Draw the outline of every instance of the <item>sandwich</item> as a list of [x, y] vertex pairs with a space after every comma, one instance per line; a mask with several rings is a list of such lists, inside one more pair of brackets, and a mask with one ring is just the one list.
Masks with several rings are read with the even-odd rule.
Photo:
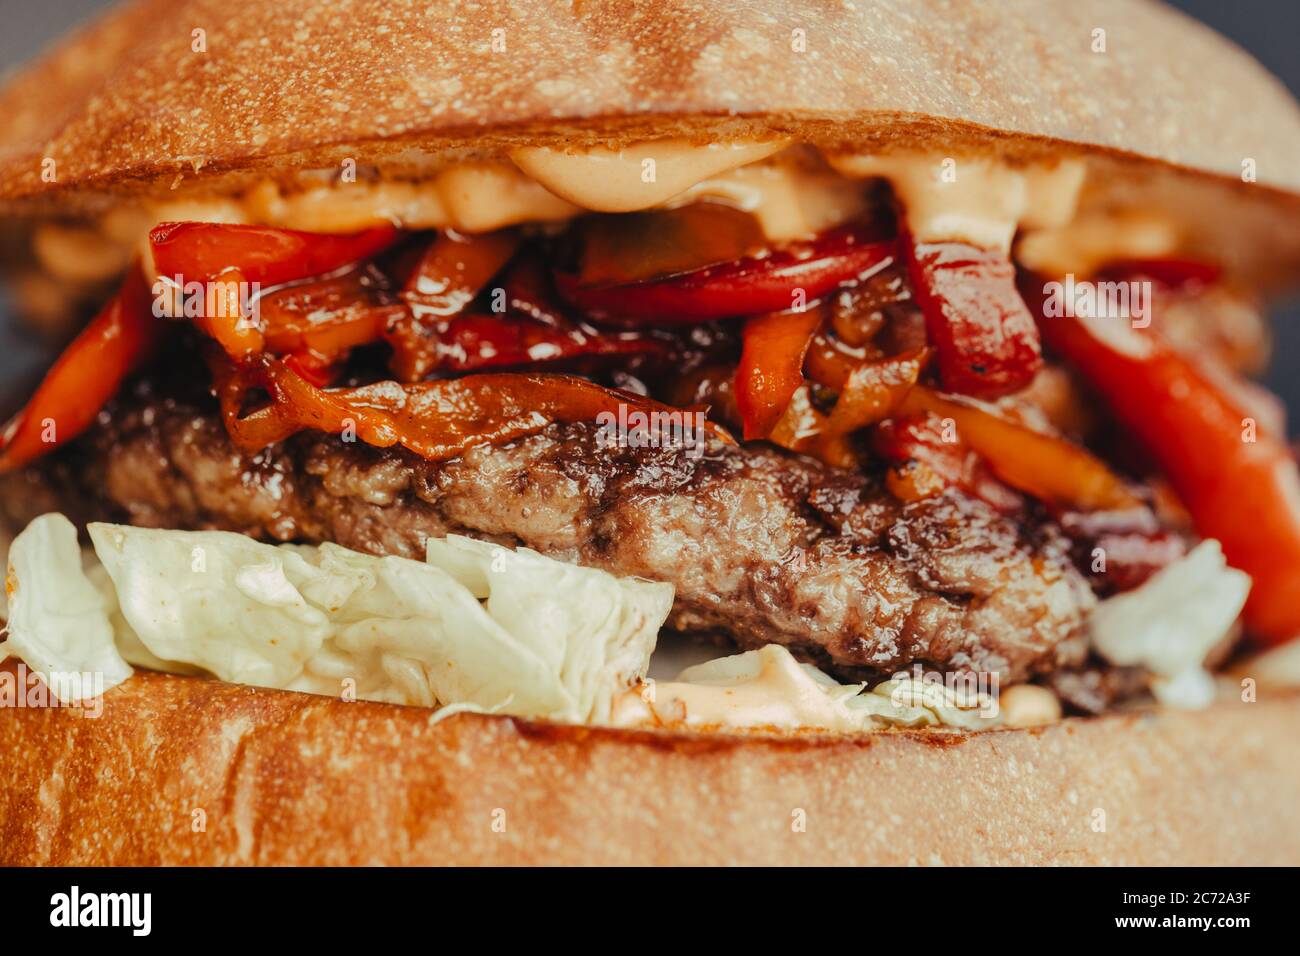
[[1300, 106], [1247, 55], [1184, 16], [1150, 3], [965, 5], [899, 0], [792, 11], [777, 3], [604, 3], [520, 9], [506, 3], [137, 2], [118, 8], [11, 79], [0, 97], [0, 205], [13, 310], [32, 339], [60, 343], [55, 361], [15, 401], [0, 439], [0, 514], [9, 530], [0, 719], [0, 861], [8, 864], [255, 863], [1236, 863], [1300, 861], [1300, 838], [1285, 817], [1300, 792], [1296, 638], [1300, 627], [1300, 482], [1280, 403], [1252, 380], [1269, 359], [1265, 304], [1300, 277]]

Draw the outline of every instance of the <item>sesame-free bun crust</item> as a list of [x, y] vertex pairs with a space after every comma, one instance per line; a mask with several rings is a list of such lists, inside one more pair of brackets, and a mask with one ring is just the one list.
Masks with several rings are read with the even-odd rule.
[[751, 736], [598, 730], [466, 714], [435, 723], [427, 710], [261, 690], [209, 680], [140, 673], [105, 696], [102, 716], [92, 720], [66, 709], [0, 709], [0, 865], [245, 864], [1300, 864], [1300, 833], [1293, 821], [1300, 794], [1300, 695], [1225, 705], [1200, 713], [1160, 712], [1068, 721], [1045, 729], [958, 734], [888, 732], [851, 738]]
[[[1260, 183], [1300, 191], [1300, 110], [1284, 88], [1249, 56], [1199, 23], [1147, 0], [898, 0], [790, 5], [780, 0], [625, 0], [521, 4], [492, 0], [138, 0], [123, 6], [53, 50], [12, 82], [0, 97], [0, 199], [60, 196], [104, 188], [172, 187], [238, 170], [336, 164], [343, 157], [400, 165], [405, 149], [494, 151], [525, 144], [581, 145], [684, 134], [703, 138], [786, 135], [822, 146], [861, 149], [914, 147], [1060, 153], [1065, 143], [1240, 179], [1243, 157], [1256, 160]], [[44, 158], [56, 161], [57, 182], [41, 181]]]

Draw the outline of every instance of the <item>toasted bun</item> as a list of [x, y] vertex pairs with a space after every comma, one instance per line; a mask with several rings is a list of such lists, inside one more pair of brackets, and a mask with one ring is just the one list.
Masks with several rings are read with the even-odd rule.
[[[540, 143], [606, 142], [689, 131], [713, 137], [717, 126], [855, 147], [1042, 140], [1099, 147], [1238, 178], [1243, 156], [1256, 158], [1263, 181], [1300, 191], [1300, 111], [1282, 86], [1246, 54], [1200, 24], [1161, 5], [1130, 0], [1023, 0], [994, 4], [915, 0], [791, 7], [779, 0], [726, 3], [719, 0], [612, 0], [569, 5], [407, 0], [142, 0], [125, 6], [61, 47], [14, 82], [0, 102], [0, 195], [13, 197], [124, 180], [208, 176], [234, 168], [292, 163], [327, 152], [331, 159], [383, 141], [474, 149]], [[39, 162], [48, 155], [59, 163], [58, 184], [41, 183]], [[199, 29], [206, 52], [193, 52]]]
[[1300, 864], [1300, 832], [1292, 823], [1300, 792], [1299, 695], [1198, 713], [1167, 712], [1070, 721], [1038, 731], [990, 731], [972, 735], [892, 731], [855, 738], [786, 738], [616, 731], [459, 714], [436, 724], [426, 710], [260, 690], [208, 680], [141, 673], [107, 695], [98, 720], [64, 709], [0, 710], [0, 864], [1047, 864]]
[[[993, 153], [1013, 160], [1086, 153], [1093, 160], [1089, 205], [1137, 202], [1195, 216], [1190, 252], [1210, 251], [1244, 281], [1269, 291], [1292, 284], [1300, 262], [1300, 109], [1283, 87], [1245, 53], [1203, 26], [1161, 5], [1135, 0], [1016, 0], [995, 4], [916, 0], [790, 7], [781, 0], [610, 0], [569, 4], [399, 0], [139, 0], [111, 13], [36, 62], [0, 92], [0, 214], [41, 216], [98, 212], [129, 195], [236, 191], [255, 179], [337, 167], [347, 158], [391, 176], [419, 176], [468, 156], [499, 157], [515, 146], [544, 144], [569, 148], [668, 137], [710, 140], [787, 137], [831, 150]], [[1241, 181], [1247, 159], [1258, 181]]]

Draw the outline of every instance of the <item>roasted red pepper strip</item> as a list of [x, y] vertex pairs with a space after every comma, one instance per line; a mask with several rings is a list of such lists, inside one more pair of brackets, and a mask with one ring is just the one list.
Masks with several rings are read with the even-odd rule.
[[349, 235], [317, 234], [267, 227], [193, 222], [171, 222], [158, 225], [149, 234], [155, 273], [163, 280], [184, 285], [192, 282], [219, 283], [215, 309], [208, 307], [194, 321], [207, 334], [218, 341], [229, 354], [239, 356], [260, 352], [265, 345], [262, 325], [241, 311], [240, 285], [255, 283], [269, 287], [331, 273], [348, 264], [370, 257], [392, 244], [398, 235], [394, 227], [380, 227]]
[[[606, 412], [617, 422], [620, 407], [647, 412], [673, 412], [672, 408], [633, 394], [607, 388], [581, 378], [546, 374], [488, 374], [403, 385], [390, 381], [357, 388], [323, 390], [314, 386], [282, 361], [263, 355], [238, 363], [214, 353], [211, 365], [228, 432], [236, 446], [251, 453], [305, 429], [337, 434], [352, 430], [361, 441], [382, 448], [399, 444], [427, 460], [446, 460], [478, 445], [505, 442], [539, 432], [555, 422], [588, 422], [598, 426]], [[245, 415], [242, 406], [251, 387], [264, 388], [271, 397], [271, 404]], [[725, 434], [714, 428], [713, 433], [725, 439]]]
[[1098, 274], [1098, 279], [1120, 279], [1129, 280], [1139, 277], [1147, 277], [1169, 288], [1179, 288], [1214, 284], [1221, 275], [1221, 268], [1218, 264], [1199, 260], [1170, 258], [1166, 259], [1135, 259], [1113, 260], [1103, 265]]
[[[467, 313], [460, 311], [499, 270], [504, 257], [514, 246], [490, 248], [473, 254], [471, 263], [466, 259], [467, 245], [464, 240], [452, 240], [455, 244], [425, 256], [425, 265], [412, 279], [404, 296], [414, 314], [390, 323], [384, 335], [395, 350], [391, 365], [399, 380], [416, 381], [434, 372], [461, 372], [528, 365], [590, 357], [660, 353], [668, 351], [668, 341], [638, 331], [606, 332], [571, 320], [554, 300], [549, 277], [541, 260], [532, 250], [516, 258], [501, 279], [503, 313]], [[445, 283], [426, 282], [427, 290], [440, 286], [448, 291], [439, 294], [441, 304], [431, 306], [427, 298], [418, 304], [411, 289], [431, 274], [427, 266], [432, 261], [444, 264], [452, 260], [461, 263]]]
[[718, 202], [695, 202], [672, 209], [583, 217], [572, 228], [580, 242], [581, 260], [577, 280], [584, 287], [621, 285], [677, 275], [761, 253], [768, 244], [757, 219], [749, 213]]
[[441, 233], [429, 246], [401, 295], [417, 318], [453, 316], [462, 312], [481, 290], [510, 260], [518, 247], [520, 237], [510, 230], [467, 236], [447, 232]]
[[398, 230], [388, 225], [350, 234], [321, 234], [260, 226], [191, 222], [168, 222], [157, 225], [149, 234], [156, 275], [169, 279], [179, 276], [186, 282], [212, 280], [231, 269], [239, 271], [246, 282], [256, 282], [267, 287], [330, 273], [348, 264], [370, 258], [392, 245], [398, 237]]
[[445, 354], [440, 335], [448, 319], [461, 313], [516, 252], [520, 238], [514, 232], [499, 232], [472, 236], [442, 233], [429, 244], [401, 294], [408, 312], [390, 321], [383, 335], [393, 349], [390, 365], [399, 380], [411, 382], [423, 379], [439, 367]]
[[935, 348], [940, 381], [946, 391], [986, 398], [1012, 393], [1028, 385], [1041, 366], [1041, 349], [1037, 326], [1016, 287], [1014, 267], [1005, 253], [958, 242], [920, 243], [908, 238], [904, 240], [913, 294], [925, 317], [928, 342]]
[[744, 439], [750, 440], [768, 437], [786, 409], [795, 392], [804, 381], [803, 370], [804, 358], [812, 338], [825, 319], [824, 310], [818, 308], [801, 312], [772, 313], [750, 317], [744, 326], [742, 355], [737, 369], [734, 390], [737, 407], [742, 418]]
[[[1248, 416], [1189, 360], [1166, 344], [1152, 329], [1136, 330], [1116, 319], [1041, 318], [1044, 339], [1098, 391], [1117, 420], [1144, 444], [1187, 508], [1200, 535], [1220, 540], [1229, 564], [1250, 574], [1254, 582], [1244, 614], [1249, 631], [1263, 643], [1278, 644], [1300, 635], [1300, 481], [1294, 458], [1280, 437], [1259, 432], [1249, 442]], [[1026, 280], [1026, 289], [1043, 286], [1040, 280]]]
[[797, 307], [796, 293], [802, 291], [805, 305], [843, 284], [863, 278], [893, 262], [898, 249], [893, 239], [883, 236], [878, 225], [870, 224], [834, 229], [810, 241], [793, 243], [761, 256], [749, 257], [656, 280], [604, 286], [584, 286], [571, 274], [557, 273], [556, 283], [561, 295], [599, 321], [639, 325], [649, 321], [668, 324], [697, 323], [726, 317], [784, 311]]
[[263, 295], [259, 300], [261, 328], [265, 348], [277, 354], [313, 355], [316, 366], [325, 366], [344, 358], [352, 348], [378, 341], [389, 324], [407, 313], [405, 307], [382, 289], [384, 278], [372, 268], [360, 267], [341, 274], [306, 282], [283, 286]]
[[329, 361], [316, 353], [309, 351], [300, 351], [289, 354], [284, 357], [284, 363], [290, 368], [313, 385], [320, 388], [325, 388], [333, 383], [339, 366]]
[[1014, 513], [1024, 507], [1024, 498], [992, 475], [984, 462], [964, 443], [945, 440], [945, 424], [934, 415], [923, 416], [890, 420], [881, 424], [871, 435], [874, 450], [893, 465], [886, 477], [887, 487], [900, 500], [911, 502], [936, 495], [948, 487], [958, 487], [981, 499], [1003, 513]]
[[125, 378], [146, 360], [158, 339], [159, 321], [153, 316], [151, 296], [138, 264], [131, 267], [118, 292], [58, 358], [26, 406], [5, 425], [0, 437], [0, 471], [7, 472], [21, 467], [77, 436], [90, 425], [106, 402], [115, 395]]
[[520, 366], [582, 358], [667, 352], [668, 346], [664, 341], [634, 334], [627, 338], [573, 326], [557, 328], [524, 316], [513, 314], [499, 315], [469, 314], [455, 317], [436, 333], [436, 370], [454, 372]]
[[1138, 506], [1140, 502], [1105, 464], [1084, 449], [1062, 438], [1044, 433], [1001, 417], [992, 410], [952, 397], [946, 397], [922, 386], [915, 386], [899, 404], [897, 410], [901, 417], [918, 417], [927, 414], [953, 421], [958, 439], [978, 454], [999, 479], [1049, 505], [1080, 510], [1122, 510]]
[[888, 417], [912, 390], [929, 358], [929, 349], [922, 348], [886, 358], [863, 362], [853, 369], [840, 386], [840, 393], [829, 417], [828, 430], [834, 434], [844, 434], [873, 425]]

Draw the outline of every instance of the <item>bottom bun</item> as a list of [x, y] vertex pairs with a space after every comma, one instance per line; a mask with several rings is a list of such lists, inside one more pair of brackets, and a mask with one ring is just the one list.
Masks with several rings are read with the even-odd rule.
[[1250, 704], [1228, 703], [1200, 713], [1164, 712], [1067, 721], [1044, 729], [976, 733], [886, 732], [853, 738], [712, 735], [574, 727], [464, 714], [435, 723], [427, 710], [270, 691], [200, 679], [141, 673], [106, 695], [98, 719], [61, 707], [0, 709], [0, 864], [1049, 864], [1300, 864], [1300, 831], [1291, 820], [1300, 797], [1300, 696], [1288, 695]]

